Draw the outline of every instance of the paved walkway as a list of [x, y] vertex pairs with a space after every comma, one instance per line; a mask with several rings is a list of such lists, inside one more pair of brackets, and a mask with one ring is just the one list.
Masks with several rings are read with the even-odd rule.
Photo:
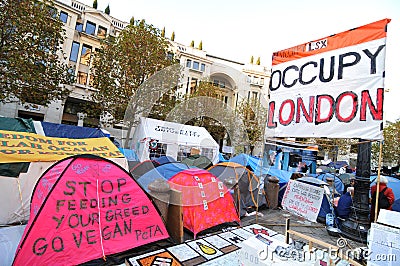
[[[337, 237], [329, 235], [324, 224], [320, 223], [311, 222], [301, 217], [295, 215], [285, 210], [278, 209], [276, 210], [269, 209], [265, 209], [260, 211], [262, 215], [254, 215], [242, 218], [242, 227], [251, 224], [256, 223], [282, 234], [285, 234], [285, 229], [286, 219], [290, 219], [290, 229], [325, 242], [332, 245], [338, 246], [337, 242], [340, 237]], [[352, 249], [359, 247], [364, 247], [367, 245], [360, 242], [357, 242], [346, 238], [347, 248]], [[295, 236], [290, 236], [296, 240], [302, 240]], [[307, 243], [304, 239], [303, 241]]]

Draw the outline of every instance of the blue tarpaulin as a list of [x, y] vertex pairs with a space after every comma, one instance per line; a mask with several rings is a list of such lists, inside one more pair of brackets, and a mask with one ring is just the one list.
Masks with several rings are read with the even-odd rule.
[[73, 139], [92, 138], [106, 137], [106, 135], [98, 128], [83, 127], [71, 125], [62, 124], [58, 124], [47, 122], [42, 122], [41, 125], [42, 123], [43, 130], [46, 136], [50, 137], [69, 138]]
[[269, 167], [262, 167], [261, 164], [262, 163], [261, 159], [256, 157], [245, 154], [240, 154], [228, 160], [231, 162], [234, 162], [242, 165], [251, 169], [256, 176], [267, 175], [275, 176], [279, 179], [279, 183], [287, 183], [289, 180], [292, 174], [292, 172], [287, 171]]

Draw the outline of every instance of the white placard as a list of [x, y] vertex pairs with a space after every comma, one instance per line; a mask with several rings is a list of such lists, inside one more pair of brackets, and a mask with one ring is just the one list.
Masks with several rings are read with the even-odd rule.
[[367, 265], [372, 266], [380, 266], [385, 265], [389, 266], [393, 265], [399, 265], [400, 261], [400, 229], [392, 228], [388, 226], [382, 225], [376, 223], [372, 223], [371, 226], [368, 244], [369, 252], [366, 257], [367, 257]]
[[324, 193], [324, 189], [319, 187], [293, 180], [290, 180], [287, 185], [285, 193], [283, 197], [282, 204], [283, 208], [295, 214], [305, 218], [310, 221], [315, 222], [317, 218], [321, 205], [323, 198]]

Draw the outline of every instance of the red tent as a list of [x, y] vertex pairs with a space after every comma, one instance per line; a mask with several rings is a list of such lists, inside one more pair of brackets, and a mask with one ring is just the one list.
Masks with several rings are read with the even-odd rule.
[[109, 160], [95, 156], [85, 155], [80, 155], [67, 158], [55, 164], [46, 171], [37, 182], [31, 200], [31, 213], [29, 221], [16, 253], [13, 265], [75, 265], [121, 252], [169, 237], [159, 212], [148, 196], [135, 181], [131, 175], [118, 165]]
[[229, 222], [235, 222], [240, 223], [240, 220], [236, 211], [233, 199], [226, 186], [216, 177], [206, 170], [192, 168], [180, 172], [173, 176], [169, 181], [171, 188], [175, 189], [182, 192], [183, 210], [183, 219], [184, 227], [193, 232], [195, 237], [199, 232], [217, 225]]

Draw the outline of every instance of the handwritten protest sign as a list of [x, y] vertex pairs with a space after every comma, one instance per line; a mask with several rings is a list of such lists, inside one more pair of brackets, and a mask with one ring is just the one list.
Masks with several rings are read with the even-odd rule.
[[324, 193], [324, 189], [319, 187], [293, 180], [290, 180], [287, 185], [285, 193], [283, 198], [282, 203], [283, 208], [295, 214], [303, 217], [310, 221], [316, 222], [317, 217], [320, 209]]
[[115, 145], [107, 137], [99, 138], [73, 139], [48, 137], [40, 135], [34, 133], [20, 132], [0, 130], [0, 163], [23, 162], [46, 161], [56, 161], [73, 155], [84, 154], [92, 154], [108, 158], [112, 158], [123, 157], [123, 155]]

